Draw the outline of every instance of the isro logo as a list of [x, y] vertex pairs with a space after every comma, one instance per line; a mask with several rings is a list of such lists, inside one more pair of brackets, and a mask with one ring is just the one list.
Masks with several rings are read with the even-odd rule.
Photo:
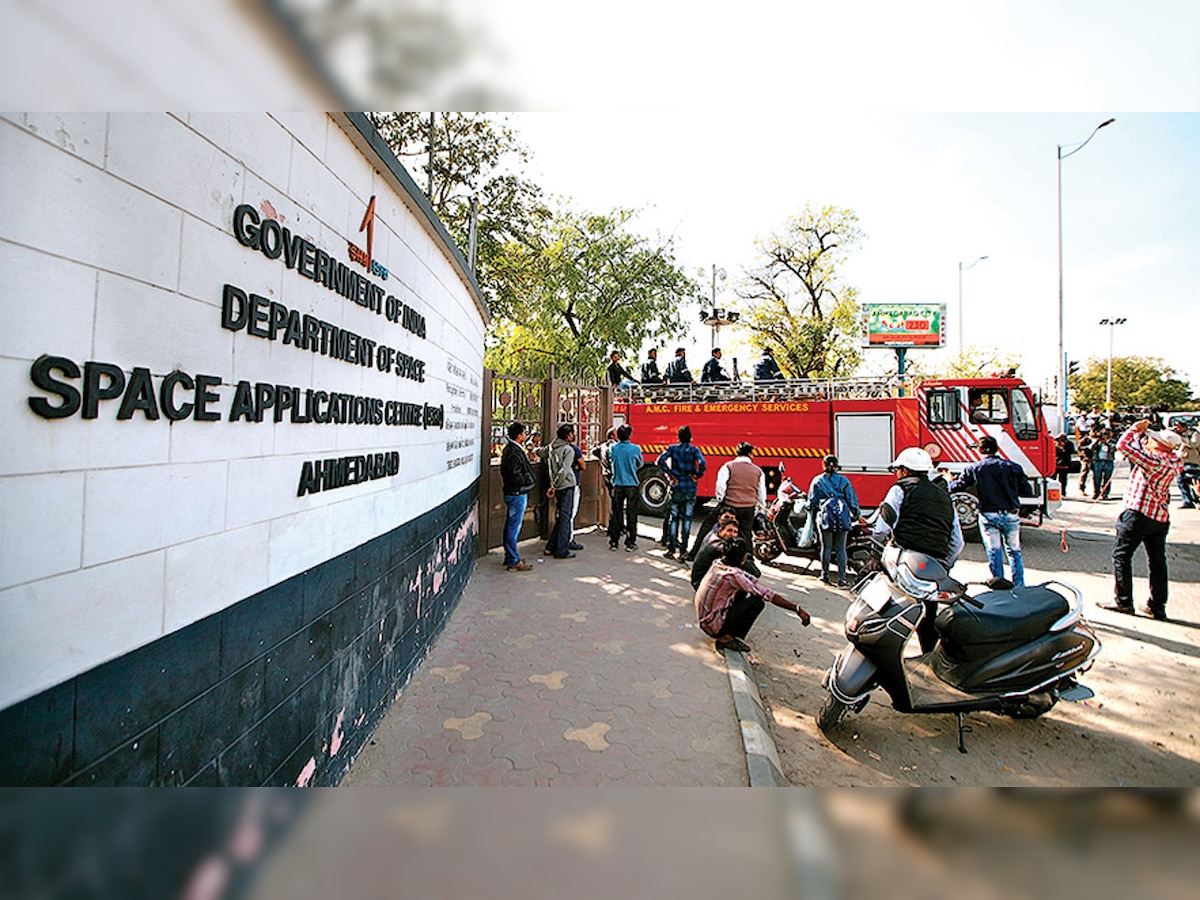
[[372, 257], [376, 201], [374, 194], [370, 199], [360, 227], [359, 232], [366, 230], [366, 249], [364, 250], [352, 242], [348, 242], [348, 254], [351, 261], [362, 266], [385, 281], [389, 275], [389, 270]]

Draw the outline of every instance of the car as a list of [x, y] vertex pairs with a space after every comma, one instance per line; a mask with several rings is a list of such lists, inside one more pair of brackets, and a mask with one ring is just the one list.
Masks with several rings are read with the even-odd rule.
[[1187, 412], [1175, 412], [1163, 413], [1161, 417], [1165, 428], [1169, 428], [1181, 422], [1185, 423], [1188, 428], [1196, 428], [1200, 427], [1200, 412], [1194, 411]]

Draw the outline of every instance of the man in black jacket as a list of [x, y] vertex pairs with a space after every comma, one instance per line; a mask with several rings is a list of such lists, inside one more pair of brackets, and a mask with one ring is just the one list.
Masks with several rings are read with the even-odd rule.
[[949, 486], [951, 494], [975, 486], [978, 501], [980, 534], [987, 550], [991, 575], [995, 578], [1004, 578], [1004, 562], [1006, 553], [1011, 566], [1012, 581], [1016, 587], [1024, 587], [1024, 572], [1020, 538], [1020, 495], [1026, 491], [1026, 480], [1022, 467], [1011, 460], [1000, 457], [998, 442], [992, 435], [986, 435], [978, 441], [978, 448], [983, 458], [977, 462], [967, 466]]
[[765, 347], [762, 351], [762, 355], [754, 368], [754, 378], [755, 382], [781, 380], [785, 377], [776, 362], [772, 347]]
[[504, 564], [507, 570], [519, 572], [528, 571], [533, 567], [520, 558], [517, 547], [517, 539], [526, 510], [528, 494], [536, 484], [536, 478], [524, 446], [528, 436], [525, 426], [519, 422], [512, 422], [507, 429], [509, 440], [502, 451], [501, 470], [504, 500], [508, 510], [504, 533]]
[[694, 380], [686, 361], [686, 348], [680, 347], [675, 352], [675, 358], [667, 367], [664, 379], [666, 383], [677, 384], [693, 384]]
[[[724, 555], [728, 542], [740, 537], [737, 518], [732, 512], [724, 512], [719, 517], [716, 529], [700, 543], [691, 572], [691, 585], [696, 589], [715, 561]], [[750, 554], [740, 568], [757, 578], [761, 575], [761, 571], [753, 561], [753, 554]]]
[[641, 365], [641, 381], [643, 385], [657, 385], [662, 383], [664, 379], [663, 375], [660, 371], [657, 362], [657, 350], [653, 348], [648, 351], [648, 357], [646, 362]]
[[[882, 538], [890, 533], [895, 544], [904, 549], [926, 554], [940, 561], [949, 570], [964, 547], [961, 529], [949, 492], [943, 484], [930, 479], [934, 464], [928, 453], [921, 448], [911, 447], [901, 451], [889, 467], [897, 479], [880, 504], [870, 522], [876, 538]], [[936, 609], [933, 601], [925, 601], [925, 615], [916, 630], [924, 653], [932, 649], [939, 638], [934, 623]]]
[[607, 369], [607, 378], [610, 384], [614, 387], [619, 387], [625, 385], [635, 384], [636, 382], [632, 374], [619, 362], [620, 356], [619, 351], [613, 350], [610, 354], [610, 363]]
[[730, 377], [725, 372], [721, 364], [722, 351], [718, 348], [713, 348], [710, 359], [707, 361], [702, 370], [701, 383], [721, 383], [731, 381]]

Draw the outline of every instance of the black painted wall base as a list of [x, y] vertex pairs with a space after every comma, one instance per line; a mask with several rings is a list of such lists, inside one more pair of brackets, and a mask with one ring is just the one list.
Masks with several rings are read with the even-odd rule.
[[195, 623], [0, 712], [0, 785], [337, 785], [385, 711], [390, 707], [456, 606], [476, 561], [478, 482], [439, 507], [386, 534]]

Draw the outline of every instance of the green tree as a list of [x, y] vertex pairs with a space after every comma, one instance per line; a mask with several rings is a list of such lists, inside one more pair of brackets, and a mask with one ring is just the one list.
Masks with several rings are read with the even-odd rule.
[[645, 341], [666, 338], [683, 333], [680, 305], [699, 297], [700, 288], [675, 261], [671, 241], [655, 243], [628, 228], [635, 214], [632, 210], [619, 209], [603, 215], [560, 210], [542, 230], [508, 242], [495, 263], [521, 299], [497, 311], [486, 349], [485, 363], [501, 372], [542, 377], [552, 362], [561, 378], [594, 382], [604, 370], [608, 351], [618, 349], [629, 363]]
[[[1112, 362], [1112, 401], [1118, 409], [1125, 407], [1149, 407], [1155, 409], [1175, 409], [1187, 404], [1191, 397], [1190, 384], [1176, 377], [1177, 373], [1159, 358], [1135, 357], [1113, 357]], [[1072, 390], [1074, 404], [1082, 407], [1103, 406], [1105, 400], [1108, 363], [1106, 359], [1089, 359], [1082, 373], [1068, 377], [1068, 387]]]
[[428, 193], [430, 203], [466, 256], [468, 249], [472, 198], [478, 202], [476, 237], [476, 276], [493, 312], [509, 309], [516, 296], [510, 268], [496, 265], [508, 242], [529, 240], [530, 234], [541, 229], [550, 216], [541, 188], [523, 175], [530, 154], [506, 119], [482, 113], [451, 112], [434, 114], [432, 168], [430, 173], [430, 114], [418, 112], [372, 112], [367, 115], [396, 155], [416, 173], [416, 180]]
[[792, 376], [833, 377], [852, 375], [861, 360], [857, 291], [840, 280], [838, 270], [848, 257], [848, 251], [859, 244], [864, 236], [853, 210], [829, 206], [817, 209], [808, 206], [798, 215], [788, 218], [783, 230], [756, 241], [758, 262], [746, 271], [735, 291], [741, 302], [742, 324], [752, 333], [751, 341], [756, 347], [773, 346], [782, 368]]
[[979, 378], [1011, 371], [1019, 372], [1021, 361], [1019, 355], [989, 347], [969, 345], [961, 356], [941, 356], [940, 361], [934, 362], [939, 357], [916, 351], [909, 351], [906, 362], [907, 373], [914, 379], [959, 378]]

